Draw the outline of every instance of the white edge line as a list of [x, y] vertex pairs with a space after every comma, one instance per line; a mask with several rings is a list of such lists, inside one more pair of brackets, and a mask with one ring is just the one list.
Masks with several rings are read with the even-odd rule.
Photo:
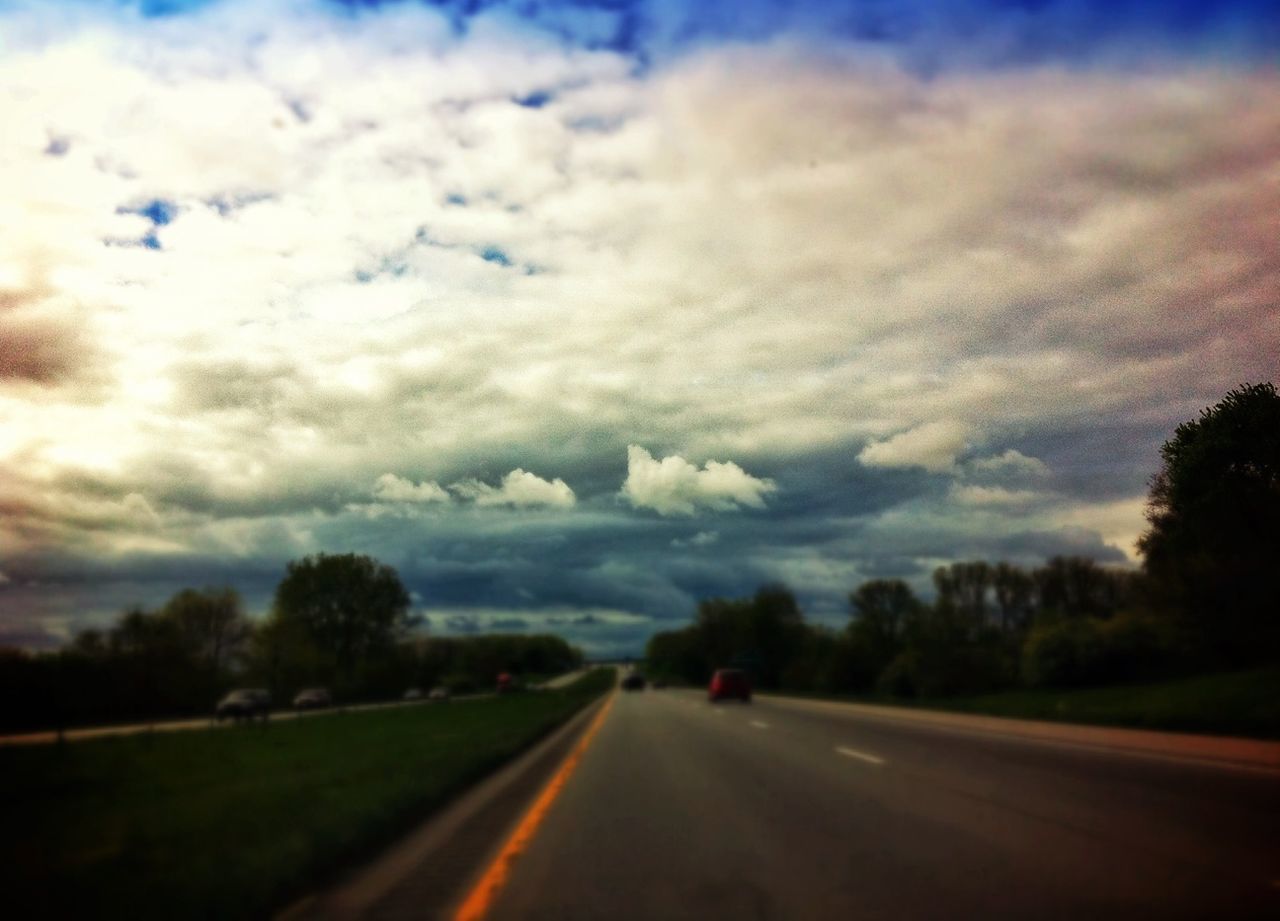
[[839, 754], [866, 762], [875, 765], [881, 765], [885, 764], [885, 760], [876, 756], [845, 747], [836, 747], [835, 750]]

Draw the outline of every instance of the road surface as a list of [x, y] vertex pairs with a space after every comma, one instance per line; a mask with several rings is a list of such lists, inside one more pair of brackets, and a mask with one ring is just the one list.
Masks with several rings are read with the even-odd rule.
[[1147, 756], [944, 728], [909, 720], [871, 719], [850, 708], [789, 700], [759, 699], [753, 705], [709, 704], [699, 692], [651, 691], [620, 695], [489, 903], [485, 916], [494, 919], [637, 919], [978, 918], [1280, 918], [1280, 768], [1215, 766], [1175, 757]]

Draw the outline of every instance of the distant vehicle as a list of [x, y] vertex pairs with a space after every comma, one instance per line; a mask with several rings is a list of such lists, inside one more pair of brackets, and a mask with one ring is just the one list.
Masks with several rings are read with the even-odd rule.
[[646, 686], [646, 681], [642, 673], [633, 671], [624, 677], [621, 684], [623, 690], [628, 691], [643, 691]]
[[737, 669], [717, 669], [713, 675], [708, 690], [708, 700], [713, 703], [728, 698], [740, 699], [745, 703], [750, 703], [752, 693], [749, 679], [744, 671]]
[[332, 706], [332, 698], [330, 692], [324, 688], [309, 688], [301, 691], [294, 697], [293, 702], [294, 708], [302, 710], [326, 708]]
[[429, 700], [437, 702], [446, 702], [450, 700], [450, 692], [447, 687], [439, 686], [432, 689], [429, 694]]
[[238, 721], [251, 719], [257, 717], [265, 720], [269, 713], [271, 701], [270, 693], [264, 689], [235, 689], [228, 693], [215, 707], [215, 720], [231, 719]]
[[504, 672], [497, 676], [496, 692], [499, 694], [510, 693], [516, 689], [516, 684], [513, 676], [508, 673]]
[[410, 688], [405, 691], [402, 699], [406, 701], [414, 701], [419, 700], [423, 697], [421, 689], [414, 687], [416, 688]]

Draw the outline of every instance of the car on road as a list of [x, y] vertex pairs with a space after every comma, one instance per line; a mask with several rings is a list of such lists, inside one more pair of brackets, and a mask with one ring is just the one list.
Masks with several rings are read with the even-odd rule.
[[737, 699], [750, 704], [752, 692], [749, 678], [745, 672], [739, 669], [731, 669], [726, 668], [716, 670], [713, 675], [708, 690], [708, 700], [713, 703], [726, 699]]
[[326, 688], [309, 688], [301, 691], [295, 696], [292, 703], [295, 709], [302, 710], [322, 709], [332, 706], [332, 696]]
[[405, 691], [402, 698], [405, 701], [416, 701], [421, 699], [423, 695], [421, 689], [414, 687], [416, 688], [410, 688]]
[[646, 680], [641, 673], [633, 671], [625, 676], [622, 681], [622, 689], [626, 691], [643, 691], [646, 686]]
[[504, 672], [497, 676], [496, 691], [499, 694], [511, 693], [517, 689], [516, 681], [511, 674]]
[[450, 700], [451, 695], [449, 689], [443, 686], [437, 686], [429, 692], [428, 699], [435, 702], [446, 702]]
[[220, 700], [215, 709], [215, 720], [231, 719], [237, 721], [248, 720], [256, 717], [266, 720], [270, 711], [271, 699], [270, 692], [264, 689], [250, 688], [232, 690]]

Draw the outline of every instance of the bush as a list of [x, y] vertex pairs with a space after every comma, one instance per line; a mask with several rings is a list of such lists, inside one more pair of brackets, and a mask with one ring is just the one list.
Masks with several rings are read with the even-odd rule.
[[914, 653], [908, 651], [898, 655], [885, 667], [876, 680], [876, 692], [883, 695], [904, 698], [918, 696], [919, 686], [918, 661]]
[[1037, 626], [1028, 637], [1022, 652], [1022, 675], [1027, 684], [1038, 687], [1060, 687], [1080, 685], [1096, 679], [1101, 672], [1104, 660], [1104, 637], [1097, 622], [1088, 618], [1071, 618]]
[[1100, 666], [1100, 679], [1110, 681], [1122, 681], [1148, 679], [1166, 676], [1176, 668], [1178, 656], [1178, 638], [1176, 629], [1170, 621], [1147, 614], [1127, 613], [1119, 616], [1101, 626], [1103, 645]]

